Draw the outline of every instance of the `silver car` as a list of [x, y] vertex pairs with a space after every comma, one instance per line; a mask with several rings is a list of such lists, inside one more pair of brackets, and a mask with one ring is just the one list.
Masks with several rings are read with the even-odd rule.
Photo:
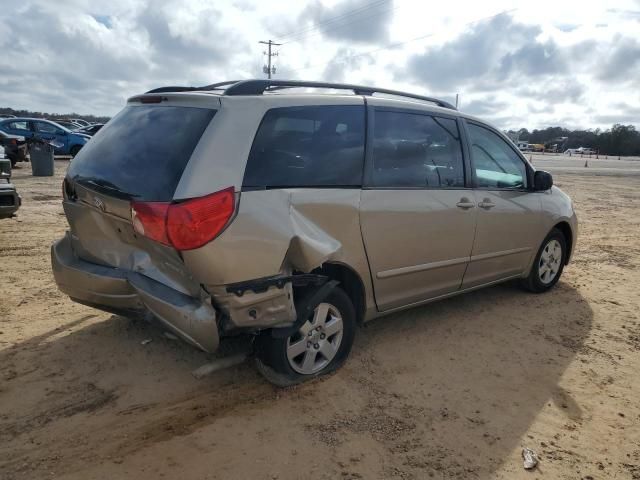
[[[259, 370], [272, 382], [283, 387], [336, 370], [348, 356], [359, 324], [390, 313], [516, 278], [530, 291], [544, 292], [556, 284], [576, 245], [577, 221], [570, 198], [553, 185], [550, 173], [535, 170], [506, 136], [483, 121], [461, 113], [445, 101], [406, 93], [352, 85], [276, 80], [247, 80], [200, 87], [163, 87], [129, 99], [125, 108], [94, 136], [71, 163], [64, 182], [64, 209], [71, 229], [52, 246], [53, 271], [59, 288], [77, 302], [128, 316], [150, 312], [170, 330], [198, 348], [213, 352], [222, 336], [245, 332], [255, 335], [255, 354]], [[307, 93], [314, 88], [333, 89], [340, 93]]]

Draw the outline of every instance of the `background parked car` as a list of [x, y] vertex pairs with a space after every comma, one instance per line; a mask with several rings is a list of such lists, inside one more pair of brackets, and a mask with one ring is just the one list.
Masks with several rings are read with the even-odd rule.
[[46, 140], [54, 140], [62, 146], [55, 148], [55, 153], [59, 155], [70, 155], [75, 156], [91, 137], [85, 134], [73, 132], [63, 126], [49, 120], [29, 118], [14, 118], [8, 119], [0, 120], [0, 131], [25, 137], [27, 140], [33, 138], [40, 138]]
[[27, 161], [27, 150], [26, 141], [23, 136], [14, 135], [0, 131], [0, 146], [4, 147], [5, 153], [13, 168], [18, 161]]
[[595, 154], [596, 152], [594, 149], [586, 147], [579, 147], [576, 151], [577, 154], [590, 155]]
[[81, 127], [85, 127], [91, 125], [91, 123], [83, 119], [75, 118], [71, 119], [70, 120], [70, 121], [75, 123], [81, 126]]
[[4, 147], [0, 146], [0, 218], [10, 217], [17, 211], [21, 203], [21, 200], [15, 189], [14, 185], [10, 183], [11, 171], [10, 161], [6, 156]]
[[105, 124], [92, 124], [78, 129], [76, 132], [86, 134], [92, 136], [100, 130], [104, 125]]
[[71, 131], [74, 131], [85, 126], [70, 120], [49, 120], [68, 129]]

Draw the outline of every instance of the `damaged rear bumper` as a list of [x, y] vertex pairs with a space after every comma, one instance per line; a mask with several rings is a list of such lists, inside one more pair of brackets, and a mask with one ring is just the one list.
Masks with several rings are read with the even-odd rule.
[[150, 278], [135, 272], [118, 269], [87, 262], [76, 257], [71, 246], [69, 232], [63, 238], [52, 245], [51, 250], [52, 268], [58, 288], [74, 300], [109, 312], [138, 313], [149, 311], [171, 330], [186, 341], [208, 353], [217, 349], [219, 342], [219, 334], [215, 311], [208, 298], [196, 298], [186, 295]]

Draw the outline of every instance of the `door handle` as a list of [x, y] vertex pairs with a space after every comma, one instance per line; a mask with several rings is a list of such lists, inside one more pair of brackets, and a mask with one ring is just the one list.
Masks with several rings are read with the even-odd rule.
[[474, 208], [475, 204], [465, 197], [464, 197], [460, 199], [460, 200], [456, 205], [457, 207], [465, 210], [470, 208]]
[[485, 198], [482, 202], [478, 203], [478, 206], [484, 209], [488, 209], [487, 210], [492, 208], [496, 206], [495, 205], [489, 198]]

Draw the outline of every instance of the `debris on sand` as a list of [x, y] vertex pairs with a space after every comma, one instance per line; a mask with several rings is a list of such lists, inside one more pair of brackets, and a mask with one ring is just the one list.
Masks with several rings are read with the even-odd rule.
[[248, 356], [245, 354], [238, 354], [240, 355], [235, 355], [218, 359], [212, 362], [203, 365], [192, 372], [192, 374], [196, 379], [200, 379], [217, 371], [237, 365], [245, 361]]
[[524, 448], [522, 451], [522, 456], [524, 461], [524, 465], [523, 465], [526, 470], [530, 470], [535, 468], [538, 463], [538, 459], [536, 453], [532, 450], [528, 448]]
[[150, 338], [146, 339], [145, 339], [141, 341], [141, 345], [143, 345], [143, 346], [148, 344], [152, 342], [152, 339]]

